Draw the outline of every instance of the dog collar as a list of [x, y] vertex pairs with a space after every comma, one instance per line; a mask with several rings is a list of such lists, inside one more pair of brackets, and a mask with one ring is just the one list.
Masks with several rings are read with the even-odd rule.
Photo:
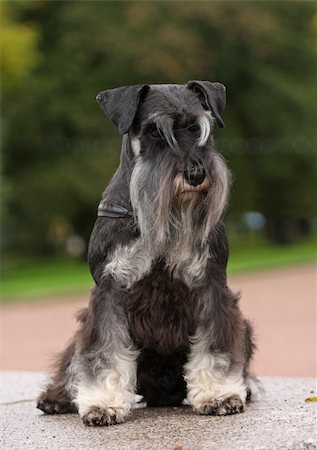
[[100, 217], [104, 217], [116, 219], [117, 218], [128, 218], [133, 217], [133, 211], [129, 210], [128, 209], [116, 204], [112, 203], [106, 203], [105, 201], [101, 201], [98, 207], [98, 211], [97, 216]]

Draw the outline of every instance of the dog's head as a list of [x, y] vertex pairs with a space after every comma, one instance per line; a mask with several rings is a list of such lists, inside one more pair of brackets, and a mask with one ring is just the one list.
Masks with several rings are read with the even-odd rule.
[[192, 240], [197, 238], [201, 242], [205, 242], [212, 228], [220, 218], [226, 205], [228, 193], [229, 173], [223, 160], [216, 150], [213, 137], [213, 126], [225, 127], [221, 115], [225, 105], [225, 88], [222, 84], [205, 81], [191, 81], [185, 85], [138, 85], [103, 91], [97, 97], [102, 109], [118, 128], [120, 133], [127, 135], [127, 143], [123, 150], [129, 162], [129, 170], [131, 202], [135, 211], [142, 236], [152, 243], [166, 244], [172, 238], [178, 240]]

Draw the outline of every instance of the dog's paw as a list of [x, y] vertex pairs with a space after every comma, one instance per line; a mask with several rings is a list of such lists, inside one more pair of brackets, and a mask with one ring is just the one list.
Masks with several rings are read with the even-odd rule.
[[63, 402], [43, 397], [40, 397], [37, 402], [37, 403], [36, 407], [41, 410], [46, 414], [50, 415], [57, 414], [76, 413], [77, 409], [75, 405], [69, 402]]
[[83, 423], [88, 426], [108, 426], [113, 425], [124, 422], [126, 417], [128, 414], [126, 408], [112, 407], [104, 408], [93, 406], [87, 413], [82, 416]]
[[230, 415], [240, 413], [244, 411], [245, 407], [243, 400], [237, 395], [233, 395], [227, 398], [219, 400], [217, 399], [211, 399], [213, 400], [203, 402], [199, 405], [193, 406], [194, 412], [199, 414], [206, 415]]

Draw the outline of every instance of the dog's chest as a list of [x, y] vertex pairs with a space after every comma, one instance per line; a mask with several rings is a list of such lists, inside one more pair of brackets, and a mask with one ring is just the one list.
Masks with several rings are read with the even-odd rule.
[[190, 246], [175, 245], [175, 247], [167, 249], [163, 256], [158, 255], [151, 249], [147, 249], [140, 238], [129, 245], [123, 246], [117, 246], [110, 258], [104, 269], [104, 275], [113, 277], [120, 287], [127, 290], [132, 288], [135, 284], [147, 279], [151, 273], [157, 274], [157, 261], [159, 261], [160, 272], [164, 271], [165, 275], [164, 280], [171, 279], [176, 281], [181, 279], [188, 288], [193, 289], [200, 285], [205, 276], [207, 263], [209, 256], [209, 250], [207, 247], [203, 252], [191, 251]]
[[131, 335], [139, 348], [154, 348], [158, 351], [167, 353], [189, 346], [189, 335], [194, 334], [201, 304], [197, 294], [197, 286], [204, 275], [208, 256], [203, 253], [199, 255], [183, 250], [177, 253], [178, 248], [166, 253], [165, 257], [157, 256], [145, 248], [141, 240], [137, 240], [128, 246], [118, 246], [110, 257], [104, 269], [104, 275], [109, 275], [115, 279], [119, 287], [125, 292], [123, 300], [128, 316]]
[[200, 303], [197, 294], [182, 282], [178, 279], [174, 279], [166, 269], [165, 265], [165, 261], [162, 259], [154, 263], [150, 272], [132, 286], [129, 290], [124, 300], [129, 322], [130, 332], [132, 337], [138, 348], [142, 349], [149, 348], [162, 353], [168, 353], [188, 347], [189, 343], [189, 336], [194, 334], [198, 318], [200, 307]]

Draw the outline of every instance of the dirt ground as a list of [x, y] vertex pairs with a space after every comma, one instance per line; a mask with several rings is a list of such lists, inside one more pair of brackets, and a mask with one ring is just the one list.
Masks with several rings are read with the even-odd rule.
[[[303, 266], [231, 277], [228, 283], [232, 289], [242, 291], [241, 307], [245, 316], [251, 320], [254, 325], [258, 349], [253, 365], [254, 372], [258, 375], [293, 376], [316, 376], [316, 265]], [[2, 305], [0, 319], [0, 370], [22, 370], [47, 371], [53, 354], [62, 349], [76, 328], [74, 313], [88, 302], [88, 292], [87, 295], [38, 301], [30, 303]]]

